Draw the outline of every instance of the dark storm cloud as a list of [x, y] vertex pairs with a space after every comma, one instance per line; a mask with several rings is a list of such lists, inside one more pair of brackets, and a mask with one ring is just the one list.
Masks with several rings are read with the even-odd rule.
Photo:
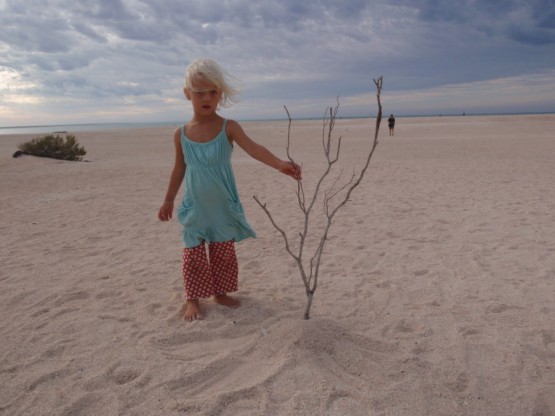
[[191, 60], [200, 56], [212, 56], [244, 82], [244, 102], [274, 102], [279, 111], [285, 102], [332, 99], [338, 96], [353, 96], [372, 89], [372, 76], [385, 75], [387, 91], [415, 91], [465, 83], [494, 81], [498, 79], [548, 73], [555, 67], [555, 0], [306, 0], [229, 0], [0, 0], [0, 80], [6, 79], [6, 89], [0, 91], [0, 118], [3, 109], [13, 116], [18, 110], [18, 102], [56, 101], [60, 97], [84, 102], [91, 97], [102, 97], [104, 106], [119, 102], [126, 97], [147, 103], [171, 101], [183, 105], [181, 92], [183, 71]]

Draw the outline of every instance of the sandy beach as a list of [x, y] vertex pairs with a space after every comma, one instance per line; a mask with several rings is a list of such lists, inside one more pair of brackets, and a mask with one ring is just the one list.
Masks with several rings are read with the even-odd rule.
[[[259, 238], [237, 243], [241, 308], [232, 310], [207, 300], [200, 303], [206, 318], [189, 324], [182, 320], [183, 298], [180, 228], [176, 218], [165, 224], [156, 219], [173, 163], [172, 128], [100, 131], [75, 134], [87, 151], [86, 162], [69, 162], [25, 156], [13, 159], [18, 144], [37, 135], [0, 135], [0, 256], [0, 415], [184, 415], [453, 416], [555, 416], [555, 115], [398, 118], [394, 137], [390, 137], [383, 122], [379, 144], [365, 179], [333, 222], [322, 264], [310, 320], [302, 319], [306, 298], [300, 275], [281, 238], [252, 196], [266, 202], [276, 220], [293, 237], [302, 225], [293, 180], [253, 160], [237, 148], [234, 153], [234, 168], [244, 209]], [[321, 146], [321, 121], [293, 121], [291, 153], [302, 166], [305, 188], [310, 193], [325, 166]], [[336, 133], [343, 136], [341, 160], [334, 177], [347, 178], [362, 167], [373, 133], [373, 119], [337, 120]], [[285, 158], [287, 121], [243, 123], [248, 135]], [[321, 220], [316, 219], [312, 235], [319, 237]], [[316, 217], [322, 219], [321, 203], [314, 208]]]

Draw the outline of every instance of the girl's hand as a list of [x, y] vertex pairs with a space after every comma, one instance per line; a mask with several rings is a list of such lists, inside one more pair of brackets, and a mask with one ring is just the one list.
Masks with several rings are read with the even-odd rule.
[[293, 162], [288, 162], [282, 161], [282, 162], [279, 168], [279, 171], [297, 180], [301, 180], [302, 179], [301, 174], [301, 167], [295, 163]]
[[174, 204], [173, 201], [165, 201], [160, 208], [158, 213], [158, 217], [160, 221], [168, 221], [172, 218], [173, 208]]

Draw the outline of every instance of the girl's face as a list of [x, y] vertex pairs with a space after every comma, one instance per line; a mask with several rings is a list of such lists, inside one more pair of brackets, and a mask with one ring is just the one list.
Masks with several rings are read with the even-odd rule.
[[191, 89], [185, 88], [185, 96], [192, 102], [194, 113], [201, 115], [209, 115], [216, 112], [222, 96], [222, 92], [215, 85], [203, 78], [193, 81]]

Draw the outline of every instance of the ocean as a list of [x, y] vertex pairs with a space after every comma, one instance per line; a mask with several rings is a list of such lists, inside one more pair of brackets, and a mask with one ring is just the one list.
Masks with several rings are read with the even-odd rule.
[[181, 125], [182, 122], [174, 121], [176, 122], [139, 122], [117, 123], [103, 123], [85, 124], [55, 125], [20, 126], [0, 127], [0, 135], [25, 134], [38, 134], [74, 133], [88, 131], [115, 130], [123, 129], [144, 128], [168, 127]]
[[[167, 121], [165, 122], [133, 122], [105, 123], [54, 125], [16, 126], [0, 127], [0, 135], [25, 134], [39, 134], [74, 133], [88, 131], [94, 131], [124, 129], [167, 127], [176, 127], [183, 123], [183, 121]], [[534, 113], [494, 113], [474, 114], [470, 113], [462, 114], [414, 115], [396, 115], [397, 119], [408, 118], [452, 116], [480, 116], [503, 115], [532, 115], [553, 114], [553, 112], [536, 112]], [[238, 120], [239, 122], [262, 121], [283, 121], [287, 119], [270, 119], [266, 120]], [[314, 118], [310, 117], [306, 118], [293, 118], [294, 121], [307, 120], [321, 120], [321, 118]], [[341, 117], [347, 119], [365, 118], [369, 116], [353, 116], [351, 117]], [[376, 115], [370, 115], [371, 119]]]

